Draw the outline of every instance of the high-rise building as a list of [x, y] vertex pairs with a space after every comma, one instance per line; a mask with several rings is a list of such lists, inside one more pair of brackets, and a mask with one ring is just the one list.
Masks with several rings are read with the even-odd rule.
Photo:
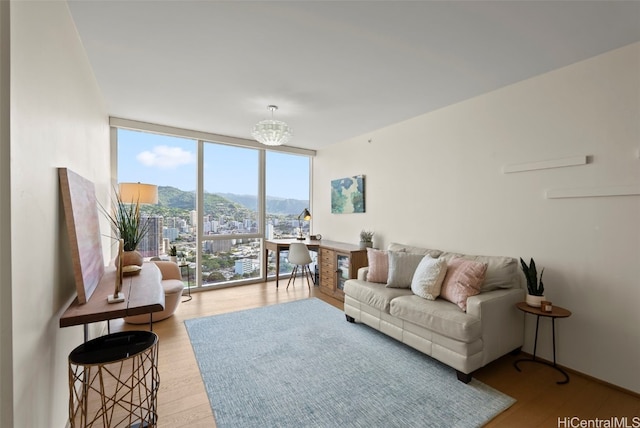
[[171, 242], [175, 241], [178, 238], [179, 232], [178, 228], [172, 227], [164, 227], [163, 233], [163, 237]]
[[205, 252], [209, 254], [214, 254], [220, 252], [227, 252], [231, 250], [232, 246], [232, 240], [211, 240], [209, 241], [204, 241], [203, 245]]
[[149, 222], [147, 232], [138, 246], [137, 250], [141, 253], [143, 257], [152, 257], [157, 256], [163, 252], [163, 216], [147, 216], [141, 215], [141, 223]]
[[253, 271], [252, 260], [250, 259], [241, 259], [235, 261], [235, 273], [239, 275], [243, 275], [246, 273], [250, 273]]

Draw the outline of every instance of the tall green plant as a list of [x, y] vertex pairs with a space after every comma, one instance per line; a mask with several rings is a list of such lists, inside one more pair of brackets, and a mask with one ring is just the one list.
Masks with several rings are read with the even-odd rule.
[[126, 203], [121, 200], [120, 196], [116, 191], [116, 195], [113, 201], [111, 211], [106, 213], [110, 222], [112, 230], [117, 239], [124, 239], [124, 251], [132, 251], [136, 250], [138, 246], [148, 231], [150, 224], [148, 217], [144, 222], [141, 219], [138, 201], [134, 203]]
[[544, 271], [544, 267], [541, 272], [539, 282], [537, 276], [537, 271], [535, 263], [532, 257], [528, 267], [521, 257], [520, 259], [522, 270], [526, 278], [527, 282], [528, 294], [535, 296], [544, 296], [544, 286], [542, 280], [542, 276]]

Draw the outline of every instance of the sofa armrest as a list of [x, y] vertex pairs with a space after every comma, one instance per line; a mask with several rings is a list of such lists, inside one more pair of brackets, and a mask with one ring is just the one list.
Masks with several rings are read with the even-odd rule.
[[488, 363], [522, 346], [524, 342], [524, 313], [516, 308], [516, 303], [523, 301], [525, 296], [523, 288], [514, 288], [510, 289], [500, 289], [482, 293], [467, 299], [467, 314], [480, 318], [482, 327], [483, 353], [483, 366]]
[[368, 268], [369, 267], [362, 267], [358, 269], [357, 275], [357, 279], [360, 280], [365, 281], [367, 280]]

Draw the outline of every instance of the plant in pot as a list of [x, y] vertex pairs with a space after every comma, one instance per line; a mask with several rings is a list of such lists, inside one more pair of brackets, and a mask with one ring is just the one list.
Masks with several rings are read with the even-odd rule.
[[371, 248], [373, 246], [373, 242], [372, 240], [374, 233], [373, 231], [362, 230], [360, 233], [360, 243], [359, 245], [361, 249], [367, 248], [367, 247]]
[[117, 192], [110, 212], [103, 209], [110, 223], [113, 232], [116, 238], [124, 241], [122, 260], [123, 267], [135, 265], [142, 266], [143, 262], [143, 257], [137, 250], [138, 246], [146, 234], [149, 228], [149, 219], [142, 220], [138, 202], [132, 203], [124, 203]]
[[520, 258], [521, 267], [527, 282], [527, 289], [528, 293], [526, 297], [526, 302], [529, 306], [536, 307], [540, 307], [543, 300], [545, 300], [544, 293], [544, 286], [542, 280], [544, 269], [544, 267], [540, 273], [540, 278], [538, 279], [535, 262], [532, 257], [528, 266], [522, 258]]
[[176, 262], [177, 262], [177, 247], [174, 245], [172, 245], [169, 250], [169, 256], [171, 261]]

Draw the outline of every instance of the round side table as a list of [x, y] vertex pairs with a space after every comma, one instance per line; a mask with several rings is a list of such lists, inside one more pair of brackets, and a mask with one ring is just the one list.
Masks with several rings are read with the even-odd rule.
[[[536, 328], [534, 346], [534, 350], [532, 358], [528, 358], [520, 359], [514, 362], [514, 366], [516, 370], [521, 371], [517, 364], [521, 362], [534, 362], [544, 364], [554, 368], [564, 376], [564, 380], [558, 381], [557, 384], [565, 384], [569, 382], [569, 375], [556, 364], [555, 328], [555, 318], [565, 318], [571, 315], [570, 311], [562, 307], [554, 306], [552, 312], [544, 312], [538, 307], [532, 307], [526, 304], [526, 302], [520, 302], [515, 305], [519, 310], [536, 316]], [[536, 359], [536, 355], [538, 335], [539, 323], [540, 317], [546, 317], [551, 318], [552, 324], [553, 350], [553, 364], [543, 360]]]
[[158, 337], [155, 333], [147, 331], [125, 331], [102, 336], [84, 343], [73, 350], [69, 356], [69, 384], [70, 388], [69, 415], [71, 427], [103, 426], [108, 427], [142, 427], [149, 428], [157, 426], [157, 395], [159, 386], [158, 355]]

